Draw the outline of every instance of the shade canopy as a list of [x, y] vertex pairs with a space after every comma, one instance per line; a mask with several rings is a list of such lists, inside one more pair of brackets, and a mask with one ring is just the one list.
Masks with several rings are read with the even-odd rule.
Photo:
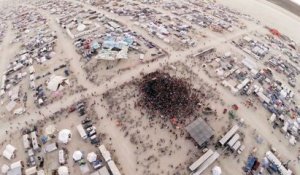
[[214, 166], [216, 167], [213, 167], [212, 171], [212, 175], [221, 175], [222, 173], [221, 168], [218, 166]]
[[77, 150], [77, 152], [76, 150], [73, 154], [73, 158], [76, 162], [77, 161], [81, 160], [83, 155], [82, 152]]
[[9, 168], [9, 166], [5, 164], [3, 164], [1, 168], [1, 172], [4, 174], [6, 174], [8, 172]]
[[65, 144], [69, 142], [71, 133], [71, 131], [67, 129], [64, 129], [60, 131], [58, 135], [58, 140], [63, 143]]
[[61, 175], [69, 175], [68, 167], [64, 166], [60, 166], [58, 169], [58, 174]]
[[97, 160], [97, 156], [95, 152], [91, 152], [87, 155], [87, 159], [89, 162], [93, 162]]

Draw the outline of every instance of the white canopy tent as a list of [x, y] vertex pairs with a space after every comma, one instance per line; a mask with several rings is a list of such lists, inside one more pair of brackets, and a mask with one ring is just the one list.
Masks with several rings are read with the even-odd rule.
[[222, 171], [220, 167], [218, 166], [214, 166], [212, 170], [212, 175], [221, 175], [222, 173]]
[[11, 160], [13, 157], [14, 159], [16, 148], [15, 147], [9, 144], [7, 145], [6, 146], [3, 152], [3, 155], [6, 159]]
[[47, 87], [49, 90], [54, 91], [60, 90], [64, 88], [64, 85], [68, 85], [70, 84], [68, 79], [61, 76], [52, 76], [49, 81]]
[[63, 143], [66, 144], [69, 142], [71, 134], [71, 131], [67, 129], [64, 129], [60, 131], [58, 135], [58, 140]]
[[87, 159], [89, 162], [93, 162], [97, 160], [97, 156], [95, 152], [90, 152], [89, 154], [88, 152]]
[[77, 161], [81, 160], [83, 156], [82, 152], [78, 150], [74, 152], [72, 157], [73, 157], [74, 160]]
[[60, 166], [58, 169], [58, 174], [61, 175], [69, 175], [69, 172], [68, 167], [64, 166]]
[[4, 164], [3, 164], [1, 168], [1, 172], [4, 174], [6, 174], [10, 168], [9, 167], [8, 165]]

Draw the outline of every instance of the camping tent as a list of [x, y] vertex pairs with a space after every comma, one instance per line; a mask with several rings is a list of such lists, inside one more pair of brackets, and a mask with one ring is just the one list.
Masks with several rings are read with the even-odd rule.
[[71, 134], [71, 131], [67, 129], [64, 129], [60, 131], [58, 135], [58, 140], [63, 143], [65, 144], [69, 142]]
[[97, 160], [97, 156], [95, 152], [91, 152], [87, 155], [87, 159], [89, 162], [93, 162]]
[[73, 154], [73, 158], [76, 162], [77, 161], [81, 160], [83, 155], [82, 152], [77, 150], [77, 152], [76, 150]]
[[68, 167], [64, 166], [60, 166], [58, 169], [58, 174], [61, 175], [69, 175], [69, 172]]

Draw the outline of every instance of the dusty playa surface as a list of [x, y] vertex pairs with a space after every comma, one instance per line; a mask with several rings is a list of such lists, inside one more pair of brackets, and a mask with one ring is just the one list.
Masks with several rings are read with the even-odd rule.
[[98, 0], [94, 1], [82, 0], [54, 0], [8, 1], [2, 0], [0, 15], [0, 146], [0, 174], [17, 175], [21, 174], [120, 175], [184, 175], [188, 174], [199, 175], [231, 175], [251, 173], [256, 174], [300, 174], [299, 162], [300, 100], [299, 66], [300, 62], [300, 30], [299, 6], [278, 0], [261, 1], [257, 0], [219, 0], [215, 1], [181, 0], [176, 1], [164, 0]]

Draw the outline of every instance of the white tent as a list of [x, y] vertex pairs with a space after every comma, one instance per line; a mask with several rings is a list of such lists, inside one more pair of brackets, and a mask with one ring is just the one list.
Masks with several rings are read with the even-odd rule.
[[69, 172], [68, 167], [64, 166], [60, 166], [58, 169], [58, 174], [61, 175], [69, 175]]
[[9, 144], [7, 145], [6, 146], [4, 150], [2, 155], [7, 159], [10, 160], [13, 158], [14, 158], [15, 153], [16, 149], [15, 147]]
[[20, 115], [24, 113], [26, 111], [25, 108], [21, 107], [19, 109], [18, 107], [15, 111], [14, 109], [14, 114], [16, 115]]
[[14, 109], [17, 104], [15, 101], [10, 101], [6, 106], [7, 111], [10, 112]]
[[65, 84], [69, 85], [69, 80], [61, 76], [52, 76], [49, 81], [47, 87], [49, 90], [54, 91], [60, 90], [64, 88], [64, 85], [67, 85]]
[[87, 27], [83, 24], [79, 24], [77, 28], [77, 32], [78, 30], [80, 32], [85, 30], [86, 28]]
[[9, 168], [9, 166], [5, 164], [3, 164], [1, 168], [1, 172], [4, 174], [6, 174], [8, 172]]
[[60, 131], [58, 135], [58, 140], [63, 143], [65, 144], [69, 142], [71, 133], [71, 131], [67, 129], [64, 129]]
[[87, 159], [89, 162], [93, 162], [97, 160], [97, 156], [95, 152], [90, 152], [89, 154], [88, 152]]
[[45, 130], [45, 134], [48, 135], [53, 135], [56, 131], [56, 127], [54, 125], [50, 125], [46, 127]]
[[13, 146], [9, 144], [5, 146], [7, 147], [5, 149], [9, 151], [10, 152], [15, 152], [16, 148]]
[[4, 157], [9, 160], [13, 159], [14, 154], [6, 150], [4, 150], [2, 154], [3, 156]]
[[218, 166], [214, 166], [212, 170], [212, 175], [221, 175], [222, 173], [221, 168]]
[[37, 175], [45, 175], [45, 174], [44, 170], [39, 170], [37, 173]]
[[21, 161], [16, 161], [18, 162], [15, 162], [10, 165], [10, 169], [21, 168], [22, 166], [22, 165]]
[[31, 167], [25, 170], [25, 174], [28, 175], [32, 175], [37, 173], [37, 169], [35, 165], [34, 167]]
[[74, 152], [72, 157], [73, 157], [74, 160], [77, 161], [81, 160], [83, 155], [82, 152], [77, 150], [77, 151]]

